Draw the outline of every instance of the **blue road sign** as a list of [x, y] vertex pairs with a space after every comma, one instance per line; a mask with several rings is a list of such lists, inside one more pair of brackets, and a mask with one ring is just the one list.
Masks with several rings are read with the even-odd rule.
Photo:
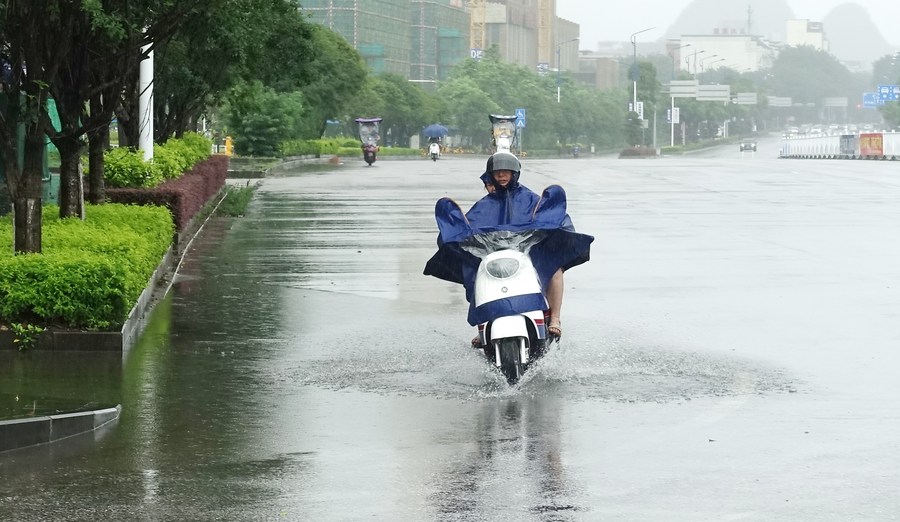
[[879, 84], [876, 91], [878, 95], [881, 102], [892, 101], [900, 101], [900, 85], [884, 84]]
[[518, 108], [516, 109], [515, 110], [515, 115], [517, 119], [522, 119], [522, 120], [526, 119], [526, 110], [523, 108]]
[[879, 94], [875, 92], [863, 92], [863, 108], [876, 108], [879, 103]]
[[525, 119], [518, 119], [517, 117], [515, 124], [517, 128], [524, 128], [526, 127], [526, 123]]

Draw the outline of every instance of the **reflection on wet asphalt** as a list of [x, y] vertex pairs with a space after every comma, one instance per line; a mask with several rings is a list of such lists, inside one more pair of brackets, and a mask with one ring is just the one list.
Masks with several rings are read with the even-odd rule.
[[[896, 444], [871, 434], [850, 446], [834, 441], [858, 438], [858, 425], [898, 428], [898, 419], [876, 401], [857, 402], [857, 379], [835, 380], [827, 360], [842, 349], [809, 325], [845, 311], [821, 299], [815, 312], [799, 306], [818, 284], [844, 294], [851, 285], [814, 262], [808, 275], [795, 276], [806, 254], [780, 245], [802, 243], [805, 251], [828, 257], [805, 230], [790, 238], [778, 209], [787, 207], [813, 225], [791, 200], [808, 196], [779, 187], [774, 176], [734, 166], [729, 179], [715, 178], [685, 159], [623, 165], [612, 160], [558, 161], [532, 160], [524, 182], [533, 188], [559, 181], [569, 190], [570, 209], [577, 228], [598, 237], [592, 261], [567, 275], [563, 342], [511, 388], [466, 342], [471, 336], [461, 289], [420, 275], [435, 247], [434, 200], [450, 194], [465, 208], [483, 194], [477, 179], [485, 158], [426, 162], [379, 161], [370, 169], [353, 162], [335, 170], [297, 170], [264, 180], [245, 218], [212, 220], [193, 246], [168, 298], [158, 306], [147, 331], [116, 371], [76, 387], [60, 372], [13, 359], [2, 377], [0, 396], [41, 385], [91, 401], [121, 401], [123, 416], [113, 428], [57, 444], [0, 455], [0, 520], [401, 520], [405, 521], [766, 520], [877, 519], [898, 505], [886, 488], [899, 480]], [[851, 491], [844, 500], [823, 498], [821, 488], [838, 489], [852, 480], [882, 494], [877, 501]], [[897, 392], [874, 371], [867, 378], [889, 404]], [[865, 346], [880, 347], [888, 327], [872, 327]], [[895, 304], [895, 299], [872, 290], [873, 302]], [[886, 265], [871, 266], [868, 273], [897, 273]], [[828, 258], [834, 266], [848, 265], [848, 258]], [[836, 208], [858, 215], [843, 201]]]

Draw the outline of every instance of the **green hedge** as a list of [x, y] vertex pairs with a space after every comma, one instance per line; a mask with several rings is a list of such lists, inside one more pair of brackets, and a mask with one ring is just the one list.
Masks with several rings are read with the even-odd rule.
[[[421, 149], [404, 148], [394, 147], [381, 147], [378, 151], [377, 156], [381, 157], [386, 156], [412, 156], [421, 155]], [[342, 157], [350, 157], [357, 156], [362, 157], [362, 149], [358, 144], [354, 147], [342, 147], [334, 154], [336, 154]]]
[[339, 149], [343, 147], [355, 147], [359, 148], [359, 140], [355, 138], [345, 137], [337, 137], [333, 138], [312, 140], [292, 140], [286, 141], [281, 144], [281, 152], [284, 157], [296, 156], [313, 155], [317, 156], [338, 154]]
[[154, 144], [154, 158], [149, 162], [144, 162], [142, 151], [128, 148], [113, 148], [106, 152], [104, 158], [104, 178], [108, 187], [113, 188], [153, 188], [167, 180], [177, 178], [196, 164], [211, 156], [212, 141], [196, 133], [186, 133], [181, 139], [170, 139], [163, 145]]
[[174, 226], [170, 212], [162, 207], [107, 204], [98, 206], [86, 205], [86, 221], [73, 218], [58, 219], [58, 207], [48, 206], [43, 208], [42, 253], [13, 255], [11, 215], [0, 219], [0, 322], [11, 323], [19, 322], [102, 330], [118, 329], [123, 324], [172, 241]]

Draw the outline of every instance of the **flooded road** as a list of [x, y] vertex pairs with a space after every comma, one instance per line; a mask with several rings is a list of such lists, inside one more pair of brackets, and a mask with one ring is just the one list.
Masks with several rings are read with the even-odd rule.
[[[122, 403], [122, 419], [110, 429], [62, 443], [0, 454], [0, 520], [393, 520], [499, 521], [900, 520], [900, 385], [895, 375], [900, 364], [900, 179], [896, 162], [778, 160], [762, 153], [744, 159], [735, 154], [643, 160], [524, 160], [521, 182], [535, 190], [554, 182], [565, 186], [575, 227], [596, 237], [590, 262], [567, 272], [562, 345], [533, 367], [518, 386], [510, 387], [467, 344], [472, 335], [461, 288], [420, 274], [435, 248], [434, 201], [450, 195], [466, 208], [484, 193], [478, 180], [485, 158], [377, 162], [372, 168], [357, 160], [336, 169], [299, 169], [264, 180], [244, 218], [211, 221], [193, 245], [169, 296], [156, 310], [145, 335], [117, 366], [107, 355], [73, 354], [77, 361], [48, 362], [46, 354], [2, 354], [4, 392], [20, 393], [41, 385], [81, 403]], [[68, 368], [86, 376], [79, 387]]]

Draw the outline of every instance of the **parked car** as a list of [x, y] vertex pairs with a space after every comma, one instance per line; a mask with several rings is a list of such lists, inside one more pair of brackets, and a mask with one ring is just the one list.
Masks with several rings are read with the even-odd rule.
[[741, 141], [740, 144], [740, 152], [748, 151], [757, 152], [757, 143], [754, 141]]

